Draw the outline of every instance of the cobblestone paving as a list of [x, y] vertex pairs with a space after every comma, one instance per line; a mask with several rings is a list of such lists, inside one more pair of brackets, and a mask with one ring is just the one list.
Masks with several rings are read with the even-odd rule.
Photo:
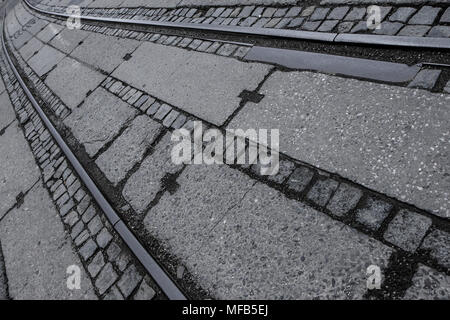
[[[6, 254], [6, 269], [9, 277], [11, 297], [19, 299], [34, 297], [51, 298], [63, 298], [55, 286], [66, 285], [66, 267], [71, 264], [66, 261], [59, 265], [60, 259], [68, 256], [59, 253], [62, 240], [77, 253], [77, 263], [81, 264], [92, 291], [84, 298], [117, 299], [135, 298], [148, 300], [154, 298], [159, 289], [155, 287], [151, 279], [147, 277], [139, 264], [124, 245], [109, 223], [100, 213], [73, 170], [67, 162], [23, 92], [8, 66], [2, 60], [1, 67], [1, 74], [6, 83], [7, 90], [21, 127], [42, 173], [42, 182], [51, 196], [50, 209], [36, 208], [35, 212], [47, 212], [52, 216], [47, 219], [37, 216], [35, 222], [25, 215], [30, 205], [24, 206], [26, 210], [14, 209], [2, 220], [2, 228], [15, 229], [19, 226], [25, 228], [31, 223], [33, 228], [50, 228], [44, 221], [50, 221], [52, 226], [46, 233], [36, 230], [36, 236], [56, 236], [54, 228], [58, 228], [59, 238], [64, 225], [64, 240], [53, 238], [59, 249], [53, 250], [50, 244], [41, 240], [24, 237], [19, 240], [24, 241], [23, 246], [17, 246], [18, 241], [10, 237], [22, 235], [26, 232], [7, 232], [3, 229], [2, 234], [10, 235], [9, 239], [2, 237], [3, 245], [8, 244]], [[12, 259], [8, 259], [8, 255], [28, 257], [25, 253], [18, 253], [17, 250], [27, 251], [31, 245], [25, 241], [30, 241], [34, 244], [45, 243], [45, 249], [56, 255], [54, 260], [47, 255], [40, 256], [49, 259], [39, 263], [45, 272], [50, 272], [56, 277], [35, 278], [37, 282], [55, 279], [42, 287], [35, 282], [29, 282], [29, 291], [17, 289], [24, 286], [20, 284], [27, 276], [27, 272], [35, 273], [35, 270], [17, 269], [17, 263], [33, 266], [34, 264]], [[38, 199], [48, 197], [47, 192], [43, 193], [44, 189], [40, 188]], [[46, 262], [54, 262], [56, 266], [46, 267]], [[45, 201], [38, 200], [37, 205], [42, 205]], [[18, 283], [11, 282], [16, 276]], [[54, 220], [58, 215], [61, 220]], [[14, 217], [21, 218], [14, 222]], [[45, 97], [52, 99], [51, 94]], [[27, 168], [34, 167], [27, 164]], [[42, 250], [35, 250], [36, 254]], [[30, 199], [36, 199], [33, 195]]]
[[[170, 161], [170, 131], [182, 127], [192, 130], [192, 120], [205, 120], [204, 113], [186, 105], [183, 99], [172, 101], [169, 94], [153, 89], [155, 85], [142, 87], [139, 82], [120, 68], [133, 62], [133, 58], [139, 56], [135, 46], [122, 52], [133, 54], [122, 62], [116, 57], [104, 61], [90, 59], [86, 53], [90, 46], [77, 44], [63, 53], [79, 52], [76, 70], [98, 74], [98, 79], [87, 86], [74, 102], [62, 101], [62, 91], [56, 93], [63, 72], [56, 76], [56, 71], [73, 58], [65, 57], [42, 79], [21, 55], [31, 52], [11, 40], [8, 47], [49, 113], [63, 130], [72, 134], [70, 142], [75, 149], [84, 148], [89, 165], [98, 169], [100, 177], [104, 176], [105, 187], [115, 191], [127, 222], [135, 226], [145, 244], [158, 244], [157, 252], [170, 259], [164, 262], [172, 273], [181, 267], [187, 270], [179, 281], [194, 281], [215, 298], [311, 298], [360, 299], [368, 296], [365, 281], [365, 272], [368, 265], [377, 263], [387, 274], [380, 296], [399, 298], [444, 298], [448, 296], [449, 250], [448, 226], [432, 214], [363, 187], [337, 175], [325, 172], [282, 154], [280, 173], [273, 177], [260, 176], [258, 164], [251, 166], [174, 166]], [[2, 64], [1, 73], [7, 84], [7, 90], [24, 132], [42, 172], [43, 182], [50, 193], [97, 298], [106, 299], [152, 299], [158, 290], [130, 255], [102, 215], [28, 103], [6, 65]], [[173, 45], [181, 59], [189, 59], [196, 52], [218, 64], [237, 62], [245, 68], [248, 64], [241, 62], [241, 53], [246, 47], [203, 40], [85, 26], [82, 39], [93, 39], [104, 33], [98, 39], [111, 35], [142, 41], [146, 47], [157, 48], [165, 55]], [[411, 285], [403, 291], [395, 292], [397, 284], [391, 274], [407, 257], [412, 257], [409, 267], [418, 270], [410, 275]], [[344, 19], [353, 10], [309, 8], [303, 18], [311, 22], [319, 22], [327, 15], [337, 20]], [[290, 15], [296, 20], [301, 11], [260, 8], [258, 14], [272, 22]], [[256, 8], [248, 7], [211, 12], [211, 19], [235, 12], [248, 22]], [[215, 114], [220, 110], [214, 109], [204, 128], [220, 126], [227, 117]], [[252, 116], [259, 116], [269, 93], [265, 92], [263, 98]], [[112, 71], [118, 65], [118, 71], [107, 76], [91, 67]], [[32, 31], [39, 36], [50, 24], [41, 24], [41, 30]], [[254, 90], [256, 85], [236, 90], [236, 97], [243, 89]], [[190, 9], [178, 15], [197, 14]], [[142, 56], [135, 66], [145, 65]], [[237, 114], [245, 114], [250, 108], [246, 107]], [[423, 74], [415, 82], [431, 76]], [[270, 80], [277, 73], [268, 73]]]
[[[179, 3], [177, 8], [166, 8], [171, 6], [164, 3], [164, 8], [145, 8], [147, 3], [140, 3], [144, 8], [133, 8], [133, 1], [129, 2], [123, 2], [120, 8], [115, 8], [114, 4], [110, 5], [96, 7], [96, 2], [91, 3], [88, 8], [82, 8], [84, 14], [90, 15], [160, 21], [228, 25], [247, 27], [282, 28], [297, 30], [345, 33], [367, 33], [387, 35], [442, 37], [446, 38], [450, 37], [450, 9], [444, 0], [431, 5], [418, 7], [423, 1], [411, 6], [403, 5], [383, 5], [383, 1], [374, 1], [347, 3], [350, 1], [330, 2], [331, 6], [324, 5], [308, 6], [296, 6], [293, 0], [291, 4], [283, 0], [281, 4], [291, 6], [277, 7], [266, 6], [260, 0], [257, 5], [235, 6], [227, 1], [222, 4], [215, 1], [212, 8], [196, 7], [183, 7], [183, 5], [195, 6], [200, 3], [196, 1], [186, 1]], [[381, 21], [380, 28], [368, 28], [367, 21], [370, 15], [367, 9], [372, 4], [380, 4]], [[65, 7], [42, 3], [38, 6], [43, 9], [64, 11]], [[275, 5], [279, 3], [268, 1]]]

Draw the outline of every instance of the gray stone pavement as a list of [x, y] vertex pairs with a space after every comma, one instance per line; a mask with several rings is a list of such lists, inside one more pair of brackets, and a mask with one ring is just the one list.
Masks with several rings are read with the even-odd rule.
[[125, 178], [127, 174], [133, 167], [137, 163], [141, 161], [144, 155], [161, 132], [162, 126], [147, 117], [147, 116], [143, 115], [137, 117], [129, 126], [120, 137], [116, 139], [109, 149], [100, 155], [96, 162], [99, 167], [109, 180], [116, 185]]
[[244, 90], [254, 90], [270, 70], [271, 66], [255, 63], [245, 63], [229, 58], [150, 43], [142, 43], [130, 60], [123, 63], [113, 72], [113, 76], [147, 92], [194, 115], [218, 125], [223, 124], [226, 120], [239, 106], [240, 99], [239, 94]]
[[450, 167], [448, 160], [450, 127], [448, 120], [450, 116], [449, 102], [450, 96], [418, 90], [407, 89], [307, 72], [276, 72], [264, 84], [259, 93], [266, 95], [259, 104], [249, 103], [230, 123], [229, 128], [272, 128], [280, 130], [280, 150], [293, 157], [328, 171], [333, 172], [380, 192], [423, 208], [443, 217], [450, 217], [449, 197], [450, 181], [448, 174]]
[[40, 76], [42, 76], [47, 73], [59, 63], [65, 56], [64, 54], [57, 50], [47, 45], [45, 45], [40, 49], [38, 53], [31, 58], [28, 62], [31, 68]]
[[366, 291], [365, 273], [368, 266], [372, 264], [386, 266], [391, 253], [391, 249], [320, 213], [295, 201], [289, 200], [279, 192], [246, 177], [237, 171], [226, 167], [210, 166], [188, 166], [177, 181], [181, 188], [173, 195], [166, 193], [155, 207], [149, 211], [144, 223], [151, 234], [162, 242], [195, 276], [201, 285], [219, 299], [352, 299], [361, 298]]
[[127, 54], [131, 54], [138, 46], [140, 44], [138, 41], [125, 39], [113, 38], [104, 35], [92, 33], [71, 53], [71, 56], [85, 62], [109, 73], [111, 72], [124, 61], [123, 59]]
[[85, 147], [88, 154], [92, 157], [107, 143], [113, 140], [123, 126], [130, 121], [136, 116], [136, 111], [128, 107], [126, 103], [101, 88], [97, 88], [85, 101], [85, 102], [68, 117], [65, 122], [79, 142]]
[[[306, 298], [339, 299], [361, 299], [366, 292], [366, 268], [372, 264], [385, 268], [394, 249], [285, 195], [227, 166], [188, 166], [175, 178], [183, 167], [174, 165], [170, 159], [170, 134], [166, 134], [145, 159], [141, 159], [162, 128], [144, 115], [137, 117], [136, 109], [104, 89], [97, 87], [105, 77], [85, 65], [67, 57], [47, 76], [46, 83], [73, 111], [64, 122], [91, 157], [98, 156], [96, 163], [114, 185], [122, 180], [135, 164], [140, 163], [124, 186], [123, 196], [137, 213], [145, 213], [144, 227], [154, 237], [192, 273], [200, 285], [217, 298], [295, 299]], [[448, 96], [421, 91], [304, 72], [277, 72], [268, 78], [260, 91], [265, 97], [259, 104], [247, 103], [230, 125], [238, 128], [280, 128], [282, 151], [293, 157], [344, 176], [371, 188], [447, 217], [449, 182], [445, 175], [449, 168], [445, 161], [448, 142]], [[239, 104], [238, 95], [244, 90], [254, 90], [271, 68], [267, 65], [246, 63], [233, 59], [148, 43], [141, 45], [128, 61], [122, 63], [122, 57], [136, 48], [134, 40], [128, 48], [120, 48], [124, 41], [114, 41], [111, 45], [118, 50], [109, 56], [107, 37], [75, 31], [69, 36], [75, 40], [59, 49], [109, 73], [120, 64], [113, 75], [194, 115], [220, 125], [235, 111]], [[444, 266], [448, 265], [448, 234], [439, 230], [426, 234], [432, 220], [415, 214], [411, 219], [408, 212], [402, 212], [390, 224], [384, 238], [405, 251], [431, 250], [430, 256]], [[421, 266], [406, 297], [444, 297], [448, 288], [448, 277], [428, 267]], [[309, 200], [323, 207], [343, 206], [338, 201], [327, 204], [335, 189], [354, 207], [361, 197], [357, 190], [346, 189], [333, 180], [333, 185], [314, 186], [307, 196]], [[25, 208], [43, 207], [46, 202], [38, 184], [25, 196], [25, 204], [9, 212], [3, 221], [13, 230], [17, 221], [27, 227], [23, 219]], [[368, 208], [356, 211], [358, 222], [376, 231], [392, 207], [368, 200]], [[89, 273], [97, 275], [97, 287], [103, 294], [119, 277], [112, 265], [95, 256], [89, 266]], [[115, 291], [130, 294], [129, 284], [138, 285], [123, 264], [124, 278], [111, 288], [110, 297]], [[12, 248], [13, 234], [5, 239], [0, 236], [9, 269], [17, 268], [7, 260], [29, 244]], [[41, 228], [43, 234], [62, 235], [56, 227], [30, 214], [34, 228]], [[63, 253], [44, 269], [54, 270], [70, 260]], [[92, 258], [94, 241], [89, 239], [82, 247], [81, 254]], [[94, 52], [108, 55], [105, 61], [90, 55]], [[65, 290], [56, 286], [58, 275], [52, 274], [56, 292]], [[57, 252], [49, 240], [49, 257]], [[99, 231], [93, 218], [88, 229]], [[26, 289], [41, 295], [46, 289]], [[21, 274], [10, 289], [21, 284]], [[142, 282], [138, 292], [149, 291]], [[435, 282], [430, 290], [428, 277]], [[52, 31], [43, 38], [51, 40]], [[21, 51], [28, 54], [33, 50], [26, 48]], [[40, 283], [33, 280], [33, 288]]]

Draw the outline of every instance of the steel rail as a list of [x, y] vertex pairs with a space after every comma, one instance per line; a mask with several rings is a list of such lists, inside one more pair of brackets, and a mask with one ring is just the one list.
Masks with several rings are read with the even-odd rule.
[[[167, 22], [131, 19], [123, 19], [103, 17], [96, 17], [81, 15], [79, 19], [87, 21], [137, 25], [142, 26], [163, 27], [177, 29], [185, 29], [201, 31], [212, 31], [222, 33], [269, 37], [276, 38], [284, 38], [342, 44], [351, 44], [379, 46], [402, 47], [421, 48], [450, 49], [450, 42], [448, 38], [418, 37], [362, 34], [343, 34], [282, 29], [268, 28], [258, 28], [235, 26], [227, 26], [192, 23]], [[32, 4], [27, 0], [22, 0], [28, 7], [43, 14], [56, 16], [63, 18], [70, 18], [70, 14], [51, 11], [41, 9]]]
[[168, 298], [172, 300], [187, 300], [187, 298], [177, 286], [171, 278], [141, 244], [131, 231], [121, 219], [79, 161], [37, 102], [33, 95], [26, 85], [16, 68], [8, 52], [5, 41], [5, 25], [6, 9], [4, 11], [1, 36], [2, 46], [5, 56], [15, 76], [34, 108], [57, 143], [79, 176], [82, 181], [106, 216], [109, 221], [130, 249]]

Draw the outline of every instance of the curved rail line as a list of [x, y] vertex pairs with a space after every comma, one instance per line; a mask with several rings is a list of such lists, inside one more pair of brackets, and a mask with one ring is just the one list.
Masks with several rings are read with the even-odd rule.
[[107, 200], [74, 154], [56, 129], [43, 110], [39, 105], [17, 70], [10, 56], [5, 43], [5, 25], [6, 10], [4, 10], [1, 37], [3, 52], [20, 85], [47, 128], [75, 170], [86, 187], [91, 193], [96, 202], [103, 211], [111, 224], [157, 284], [168, 298], [172, 300], [187, 300], [187, 298], [171, 278], [145, 249], [132, 232], [125, 224], [114, 209]]
[[[382, 46], [420, 48], [450, 49], [450, 41], [446, 38], [418, 37], [357, 34], [346, 34], [304, 31], [283, 29], [267, 28], [260, 28], [236, 26], [228, 26], [191, 23], [166, 22], [156, 21], [111, 18], [105, 17], [96, 17], [81, 15], [79, 19], [88, 21], [136, 25], [143, 26], [161, 27], [177, 29], [185, 29], [201, 31], [212, 31], [216, 32], [242, 35], [261, 36], [275, 38], [284, 38], [342, 44], [352, 44]], [[56, 12], [41, 9], [28, 2], [28, 0], [22, 0], [28, 7], [38, 12], [63, 18], [68, 18], [72, 15]]]

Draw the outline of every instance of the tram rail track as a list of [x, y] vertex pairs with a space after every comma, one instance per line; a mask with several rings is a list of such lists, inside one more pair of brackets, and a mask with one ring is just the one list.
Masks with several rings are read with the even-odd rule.
[[[431, 68], [439, 68], [444, 70], [436, 90], [441, 90], [450, 77], [447, 66], [450, 66], [450, 42], [445, 38], [414, 37], [356, 34], [341, 34], [303, 31], [283, 29], [214, 25], [195, 23], [184, 23], [81, 15], [80, 20], [87, 25], [102, 26], [140, 32], [152, 32], [169, 36], [179, 36], [205, 40], [218, 41], [234, 44], [240, 44], [252, 48], [243, 58], [244, 60], [261, 62], [287, 68], [291, 70], [299, 70], [321, 72], [377, 82], [405, 85], [412, 81], [422, 67]], [[40, 9], [27, 0], [23, 0], [24, 4], [31, 10], [41, 15], [63, 20], [68, 20], [70, 14]]]

